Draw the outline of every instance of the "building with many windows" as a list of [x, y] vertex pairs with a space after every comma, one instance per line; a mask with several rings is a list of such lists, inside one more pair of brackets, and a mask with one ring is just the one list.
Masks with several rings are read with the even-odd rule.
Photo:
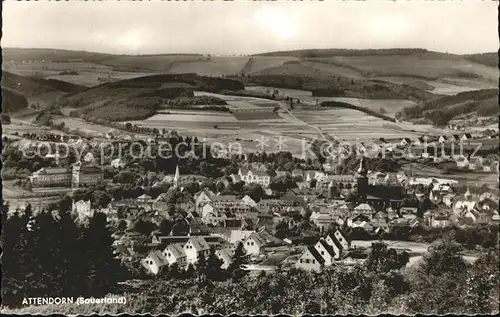
[[103, 171], [96, 165], [84, 166], [79, 162], [77, 162], [70, 168], [52, 167], [54, 168], [43, 168], [33, 173], [29, 177], [32, 187], [77, 187], [97, 185], [103, 182], [104, 178]]
[[246, 183], [256, 183], [262, 186], [263, 187], [269, 187], [271, 179], [271, 178], [265, 171], [261, 171], [257, 170], [244, 168], [243, 167], [239, 169], [238, 175], [241, 179], [243, 181]]

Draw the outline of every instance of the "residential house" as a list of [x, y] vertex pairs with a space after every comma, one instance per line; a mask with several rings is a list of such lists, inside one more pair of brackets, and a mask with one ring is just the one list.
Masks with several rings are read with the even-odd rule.
[[241, 167], [239, 170], [238, 174], [245, 183], [255, 183], [260, 185], [263, 187], [269, 187], [270, 181], [271, 181], [271, 177], [264, 171], [256, 170], [251, 168], [247, 168]]
[[247, 205], [252, 207], [256, 207], [257, 205], [257, 204], [250, 196], [246, 195], [240, 200], [243, 202], [243, 203]]
[[315, 271], [317, 272], [321, 271], [324, 265], [325, 261], [318, 252], [314, 246], [308, 246], [306, 250], [301, 255], [296, 263], [297, 268], [311, 271]]
[[326, 242], [324, 238], [321, 238], [314, 246], [316, 250], [321, 256], [324, 260], [324, 264], [325, 266], [329, 266], [333, 264], [334, 260], [338, 259], [340, 258], [340, 254], [335, 253], [335, 252], [332, 246], [331, 246]]
[[282, 240], [275, 237], [266, 229], [260, 229], [259, 231], [252, 234], [247, 238], [243, 244], [247, 254], [252, 255], [256, 255], [265, 252], [266, 248], [283, 245], [286, 244]]
[[186, 254], [184, 251], [183, 245], [179, 243], [169, 244], [163, 251], [163, 256], [168, 264], [172, 266], [176, 262], [180, 268], [186, 267], [187, 263], [187, 259]]
[[202, 254], [205, 256], [205, 260], [208, 256], [210, 251], [210, 247], [205, 239], [200, 236], [195, 237], [191, 237], [186, 243], [183, 248], [186, 255], [187, 261], [189, 263], [196, 263], [200, 255]]
[[154, 250], [156, 251], [151, 251], [147, 257], [141, 261], [141, 263], [147, 270], [150, 274], [152, 274], [156, 275], [160, 272], [161, 268], [168, 264], [167, 263], [161, 251], [159, 250]]
[[257, 255], [264, 251], [263, 250], [263, 249], [266, 245], [266, 240], [257, 233], [253, 233], [248, 237], [244, 243], [244, 247], [246, 251], [247, 254], [252, 255]]
[[336, 230], [334, 234], [334, 236], [342, 247], [343, 247], [344, 250], [347, 250], [351, 248], [351, 240], [349, 236], [344, 232], [341, 230]]
[[342, 253], [346, 251], [348, 249], [344, 249], [343, 243], [342, 245], [335, 235], [330, 233], [331, 234], [328, 234], [324, 240], [332, 249], [334, 254], [334, 259], [338, 260], [342, 257]]
[[334, 214], [327, 213], [313, 212], [310, 217], [310, 221], [311, 221], [319, 228], [321, 233], [327, 232], [330, 226], [336, 224], [339, 217], [332, 215]]
[[215, 233], [222, 238], [226, 241], [232, 244], [237, 244], [240, 242], [244, 243], [243, 242], [252, 234], [257, 232], [254, 230], [229, 229], [220, 228], [222, 232], [220, 233]]
[[370, 205], [366, 203], [363, 203], [354, 208], [354, 209], [352, 213], [352, 216], [361, 215], [365, 216], [370, 220], [372, 217], [373, 213], [373, 209]]

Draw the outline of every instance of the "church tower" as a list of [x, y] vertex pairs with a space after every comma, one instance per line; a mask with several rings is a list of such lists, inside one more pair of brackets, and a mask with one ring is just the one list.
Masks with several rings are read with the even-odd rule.
[[180, 189], [180, 174], [178, 165], [177, 164], [174, 177], [173, 181], [173, 185], [175, 189], [176, 188]]
[[329, 183], [328, 190], [328, 195], [330, 199], [333, 199], [337, 197], [338, 196], [337, 189], [333, 180]]
[[368, 179], [367, 175], [368, 171], [366, 166], [366, 162], [364, 158], [365, 157], [361, 157], [360, 165], [357, 171], [357, 182], [358, 198], [361, 202], [365, 202], [366, 200], [368, 188]]

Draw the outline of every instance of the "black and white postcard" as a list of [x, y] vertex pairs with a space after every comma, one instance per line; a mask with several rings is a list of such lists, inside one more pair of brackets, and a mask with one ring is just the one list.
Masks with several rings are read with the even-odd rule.
[[312, 315], [497, 314], [499, 309], [499, 134], [498, 1], [334, 1], [19, 1], [7, 0], [2, 2], [2, 125], [1, 314], [129, 314]]

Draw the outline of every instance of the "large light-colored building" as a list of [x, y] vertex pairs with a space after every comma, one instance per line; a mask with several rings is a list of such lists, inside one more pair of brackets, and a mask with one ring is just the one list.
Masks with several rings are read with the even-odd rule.
[[243, 167], [239, 169], [238, 175], [241, 179], [243, 181], [246, 183], [255, 183], [260, 185], [263, 187], [269, 187], [271, 179], [271, 178], [265, 171], [261, 171], [252, 169], [244, 168]]
[[102, 183], [104, 179], [104, 175], [101, 169], [96, 166], [84, 166], [79, 162], [73, 165], [71, 169], [58, 167], [52, 168], [42, 168], [31, 175], [29, 179], [33, 187], [76, 187], [96, 185]]

